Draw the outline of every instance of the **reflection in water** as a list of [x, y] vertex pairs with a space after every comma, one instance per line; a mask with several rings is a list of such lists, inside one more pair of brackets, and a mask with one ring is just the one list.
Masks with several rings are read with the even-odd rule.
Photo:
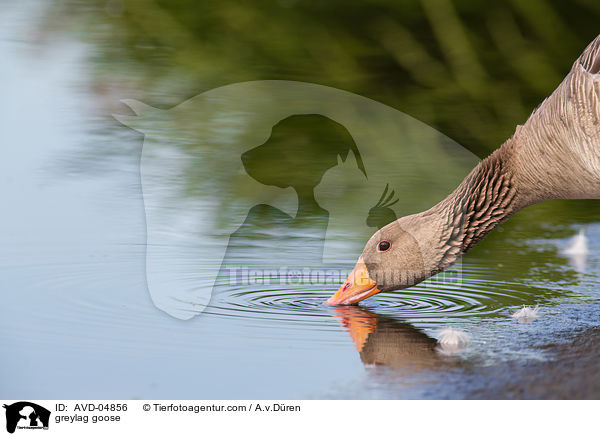
[[586, 264], [587, 257], [589, 252], [587, 238], [583, 229], [580, 229], [579, 233], [571, 239], [569, 246], [562, 252], [569, 257], [570, 263], [575, 270], [580, 273], [584, 273]]
[[396, 370], [415, 372], [439, 366], [442, 361], [436, 351], [437, 341], [418, 329], [407, 323], [401, 322], [389, 317], [379, 315], [363, 307], [355, 306], [340, 307], [334, 307], [336, 315], [350, 335], [365, 366], [380, 365]]

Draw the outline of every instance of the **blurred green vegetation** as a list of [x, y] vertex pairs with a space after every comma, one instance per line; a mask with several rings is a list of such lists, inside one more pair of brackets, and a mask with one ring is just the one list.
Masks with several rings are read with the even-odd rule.
[[[334, 87], [377, 100], [416, 118], [437, 129], [482, 158], [506, 140], [540, 102], [555, 89], [587, 44], [600, 33], [600, 1], [519, 0], [482, 2], [467, 0], [366, 0], [361, 2], [288, 0], [229, 0], [220, 2], [187, 0], [54, 0], [43, 19], [46, 36], [68, 32], [89, 43], [93, 91], [112, 105], [105, 113], [123, 113], [122, 98], [134, 98], [158, 108], [167, 109], [208, 90], [238, 82], [271, 79], [303, 81]], [[568, 287], [581, 278], [553, 248], [531, 247], [525, 242], [534, 237], [563, 238], [573, 235], [572, 223], [598, 221], [600, 201], [547, 201], [519, 213], [475, 248], [468, 258], [481, 261], [488, 277], [500, 283], [507, 277], [528, 283], [534, 303], [543, 295], [548, 297], [569, 292]], [[222, 161], [214, 158], [211, 165], [190, 165], [191, 172], [186, 173], [190, 193], [198, 194], [202, 185], [218, 178], [225, 185], [236, 184], [226, 163], [234, 160], [227, 156]], [[280, 166], [284, 157], [276, 153], [262, 158], [258, 172], [274, 177], [291, 166]], [[303, 126], [288, 136], [291, 148], [306, 135], [321, 134]], [[306, 158], [316, 166], [323, 165], [320, 152]], [[402, 172], [402, 163], [392, 162], [385, 171]], [[201, 147], [192, 141], [185, 150], [191, 155]], [[227, 204], [226, 188], [213, 189]], [[325, 138], [319, 142], [309, 142], [314, 147], [333, 143]], [[105, 133], [116, 130], [112, 123]], [[454, 187], [442, 186], [441, 193]], [[199, 124], [195, 117], [190, 124]]]
[[157, 107], [171, 106], [199, 93], [229, 83], [261, 79], [281, 79], [305, 81], [336, 87], [375, 99], [407, 113], [433, 126], [482, 157], [503, 142], [528, 115], [559, 83], [581, 51], [600, 31], [600, 3], [595, 0], [560, 1], [556, 0], [515, 0], [503, 2], [424, 0], [417, 1], [379, 0], [360, 1], [252, 0], [203, 1], [189, 0], [55, 0], [46, 19], [47, 28], [82, 32], [83, 38], [95, 46], [96, 88], [100, 92], [116, 88], [128, 97], [134, 95]]

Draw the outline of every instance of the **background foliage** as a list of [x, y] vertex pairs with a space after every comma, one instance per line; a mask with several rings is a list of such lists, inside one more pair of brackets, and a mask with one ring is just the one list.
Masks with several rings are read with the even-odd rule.
[[501, 2], [422, 0], [418, 1], [376, 0], [359, 1], [255, 0], [202, 1], [192, 0], [64, 0], [56, 2], [49, 15], [49, 27], [63, 30], [67, 24], [99, 48], [95, 54], [98, 66], [96, 87], [101, 92], [116, 87], [133, 89], [150, 104], [167, 107], [209, 89], [235, 82], [262, 79], [283, 79], [313, 82], [343, 89], [381, 101], [432, 125], [482, 157], [503, 142], [528, 115], [559, 83], [583, 48], [599, 33], [600, 3], [594, 0], [559, 1], [555, 0], [516, 0]]

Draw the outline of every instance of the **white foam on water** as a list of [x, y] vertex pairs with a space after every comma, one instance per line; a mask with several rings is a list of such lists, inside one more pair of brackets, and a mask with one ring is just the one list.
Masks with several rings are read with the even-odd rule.
[[447, 328], [439, 331], [439, 338], [438, 343], [446, 345], [455, 345], [453, 346], [462, 345], [468, 345], [470, 338], [466, 332], [452, 328]]
[[540, 307], [536, 306], [535, 308], [528, 307], [524, 305], [520, 310], [512, 314], [511, 317], [521, 322], [529, 322], [539, 318], [538, 312]]
[[445, 355], [453, 355], [465, 350], [470, 342], [470, 338], [469, 334], [461, 330], [455, 329], [450, 327], [442, 330], [438, 334], [439, 337], [438, 342], [439, 343], [436, 349], [438, 353]]

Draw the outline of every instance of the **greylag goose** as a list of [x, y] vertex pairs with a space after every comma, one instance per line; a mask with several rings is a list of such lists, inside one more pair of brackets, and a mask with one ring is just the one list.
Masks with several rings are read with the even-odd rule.
[[517, 127], [514, 135], [499, 148], [476, 166], [449, 196], [426, 211], [400, 218], [377, 231], [367, 243], [353, 271], [335, 294], [326, 301], [330, 305], [355, 304], [377, 293], [408, 288], [447, 268], [480, 241], [498, 225], [523, 208], [542, 201], [554, 199], [600, 199], [600, 36], [598, 36], [575, 62], [567, 76], [556, 89], [531, 115], [524, 125]]

